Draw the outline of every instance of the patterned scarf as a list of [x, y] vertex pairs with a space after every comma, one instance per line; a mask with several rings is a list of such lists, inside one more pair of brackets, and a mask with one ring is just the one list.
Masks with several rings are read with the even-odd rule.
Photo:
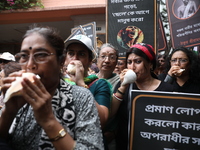
[[[44, 131], [36, 121], [33, 114], [32, 107], [29, 105], [25, 105], [18, 113], [16, 117], [16, 120], [14, 126], [12, 141], [11, 145], [15, 145], [15, 149], [33, 150], [39, 149], [43, 150], [50, 149], [54, 149], [52, 143], [47, 139], [49, 139], [45, 132]], [[74, 137], [74, 129], [76, 116], [75, 111], [73, 100], [72, 91], [72, 86], [68, 84], [64, 81], [60, 79], [60, 84], [59, 86], [56, 90], [54, 95], [52, 99], [52, 105], [54, 114], [56, 118], [69, 134], [73, 137]]]
[[[95, 80], [99, 78], [95, 75], [93, 74], [91, 75], [90, 75], [86, 77], [84, 77], [84, 80], [85, 84], [89, 85], [91, 83]], [[76, 85], [76, 83], [72, 81], [68, 78], [64, 78], [64, 80], [68, 83], [72, 85]]]

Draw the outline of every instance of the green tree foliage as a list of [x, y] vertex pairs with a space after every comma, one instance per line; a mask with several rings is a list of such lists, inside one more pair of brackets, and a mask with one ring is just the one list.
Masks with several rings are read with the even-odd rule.
[[44, 8], [43, 3], [42, 5], [41, 0], [2, 0], [0, 3], [0, 11], [9, 10], [25, 9], [40, 7], [38, 8]]

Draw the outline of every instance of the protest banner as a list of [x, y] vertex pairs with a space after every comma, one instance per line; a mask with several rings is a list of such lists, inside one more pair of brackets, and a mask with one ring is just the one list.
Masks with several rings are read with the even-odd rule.
[[200, 112], [200, 95], [198, 94], [181, 93], [159, 92], [154, 92], [137, 90], [133, 90], [131, 93], [131, 98], [130, 105], [131, 107], [129, 123], [129, 150], [145, 150], [149, 149], [160, 150], [195, 150], [200, 149], [200, 122], [199, 118]]
[[119, 52], [119, 58], [121, 57], [125, 57], [126, 51], [128, 49], [134, 44], [137, 43], [142, 43], [140, 42], [151, 44], [155, 49], [156, 50], [157, 48], [156, 43], [156, 39], [157, 17], [157, 1], [155, 0], [107, 0], [106, 17], [106, 26], [107, 32], [106, 37], [106, 41], [114, 45], [114, 46], [118, 48]]
[[64, 42], [64, 43], [74, 36], [77, 35], [81, 34], [86, 35], [81, 26], [80, 26], [78, 27], [77, 27], [73, 29], [71, 34]]
[[80, 29], [85, 32], [83, 34], [90, 38], [92, 41], [93, 46], [96, 51], [97, 44], [96, 37], [96, 22], [91, 22], [83, 25], [77, 26], [79, 27], [72, 28], [71, 33], [72, 31], [72, 33], [78, 29], [82, 28]]
[[200, 31], [200, 1], [198, 0], [190, 0], [186, 1], [180, 0], [166, 0], [167, 9], [169, 21], [170, 28], [170, 32], [172, 43], [172, 47], [175, 48], [184, 46], [185, 47], [191, 47], [195, 46], [200, 45], [200, 35], [199, 37]]

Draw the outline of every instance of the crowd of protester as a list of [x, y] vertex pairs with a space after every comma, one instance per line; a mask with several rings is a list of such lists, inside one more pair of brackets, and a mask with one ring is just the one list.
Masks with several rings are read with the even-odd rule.
[[[0, 65], [1, 69], [0, 76], [1, 91], [0, 108], [0, 150], [48, 149], [66, 150], [71, 149], [93, 149], [118, 150], [127, 149], [128, 143], [128, 129], [130, 110], [129, 101], [131, 100], [129, 94], [131, 90], [155, 91], [174, 92], [191, 93], [200, 94], [200, 65], [198, 55], [187, 48], [183, 47], [176, 48], [168, 55], [160, 55], [156, 54], [156, 50], [148, 43], [137, 43], [133, 45], [127, 50], [125, 58], [119, 58], [119, 51], [115, 46], [110, 43], [104, 43], [97, 51], [93, 48], [91, 39], [84, 35], [76, 35], [64, 42], [63, 40], [54, 28], [48, 27], [33, 26], [24, 34], [20, 52], [16, 54], [12, 54], [8, 52], [0, 53]], [[19, 95], [11, 97], [5, 104], [3, 100], [5, 93], [15, 80], [27, 71], [39, 75], [40, 78], [33, 76], [34, 82], [29, 81], [27, 78], [23, 78], [21, 82], [22, 88]], [[137, 77], [136, 81], [132, 83], [123, 84], [125, 73], [130, 70], [134, 71]], [[68, 70], [69, 63], [75, 68], [73, 72]]]

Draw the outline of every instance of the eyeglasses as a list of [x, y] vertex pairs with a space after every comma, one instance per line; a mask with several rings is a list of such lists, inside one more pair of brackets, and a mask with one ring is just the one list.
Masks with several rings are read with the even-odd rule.
[[[45, 63], [49, 61], [51, 55], [56, 55], [53, 53], [41, 52], [37, 52], [33, 54], [33, 58], [36, 63], [40, 64]], [[22, 52], [20, 53], [19, 53], [15, 55], [16, 59], [20, 60], [19, 61], [19, 64], [23, 65], [27, 63], [30, 57], [31, 56], [26, 53]]]
[[189, 59], [185, 59], [179, 58], [181, 59], [173, 59], [169, 61], [172, 63], [176, 63], [178, 60], [178, 62], [183, 64], [189, 61], [187, 60]]
[[4, 63], [5, 64], [11, 61], [0, 59], [0, 64]]
[[118, 56], [112, 55], [100, 55], [99, 58], [103, 61], [107, 60], [105, 59], [108, 58], [111, 62], [115, 62], [117, 57]]

